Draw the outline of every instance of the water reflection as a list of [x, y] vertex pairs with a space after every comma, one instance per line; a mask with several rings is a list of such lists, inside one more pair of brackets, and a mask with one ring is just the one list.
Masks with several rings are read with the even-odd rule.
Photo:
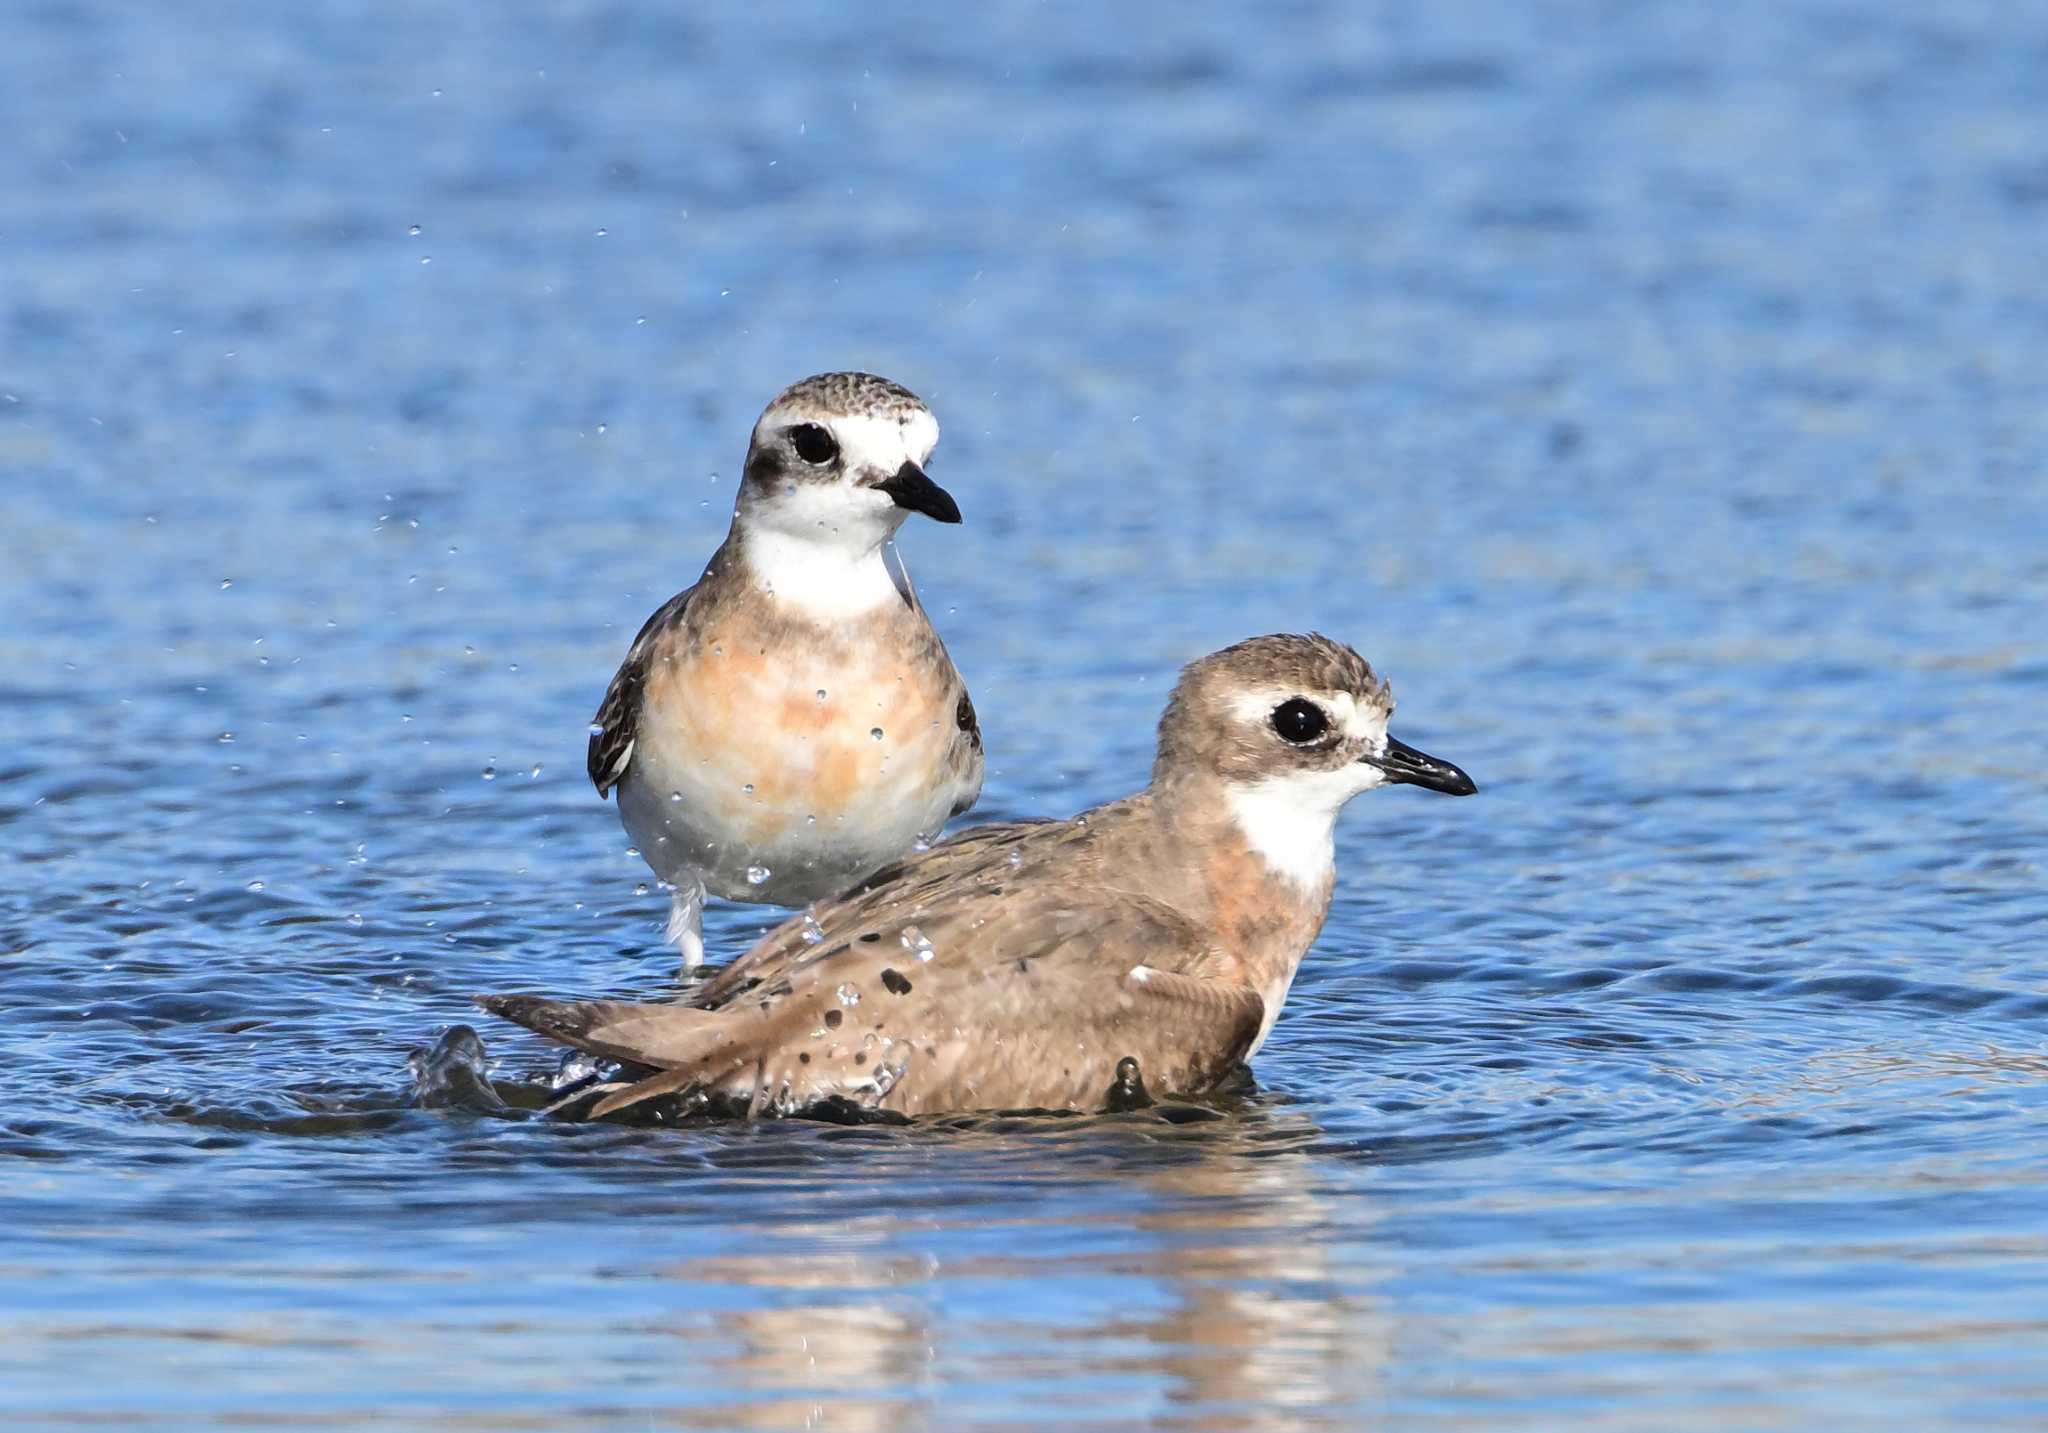
[[[1085, 1423], [1108, 1412], [1170, 1417], [1175, 1427], [1222, 1430], [1354, 1426], [1353, 1415], [1382, 1401], [1392, 1318], [1368, 1292], [1377, 1272], [1359, 1264], [1361, 1202], [1349, 1199], [1340, 1230], [1304, 1147], [1318, 1134], [1306, 1117], [1261, 1112], [1155, 1142], [1156, 1131], [1122, 1120], [990, 1148], [997, 1136], [954, 1136], [947, 1158], [1094, 1167], [995, 1220], [973, 1210], [933, 1214], [906, 1207], [842, 1225], [779, 1224], [766, 1247], [662, 1263], [644, 1275], [688, 1287], [677, 1302], [692, 1309], [673, 1329], [740, 1399], [711, 1410], [669, 1409], [678, 1426], [901, 1428], [914, 1411], [939, 1412], [930, 1389], [949, 1388], [942, 1411], [966, 1417], [980, 1396], [994, 1409], [1027, 1386], [1048, 1420]], [[700, 1311], [705, 1298], [732, 1301], [734, 1289], [754, 1291], [759, 1301], [719, 1315]]]

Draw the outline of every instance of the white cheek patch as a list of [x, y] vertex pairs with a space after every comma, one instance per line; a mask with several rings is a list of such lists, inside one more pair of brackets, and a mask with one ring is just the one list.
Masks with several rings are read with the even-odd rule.
[[[825, 483], [785, 480], [773, 489], [759, 493], [739, 509], [737, 519], [749, 537], [757, 562], [767, 566], [767, 547], [751, 540], [777, 534], [798, 549], [799, 556], [777, 566], [799, 568], [809, 548], [808, 560], [861, 559], [875, 553], [894, 535], [906, 514], [879, 490], [842, 483]], [[775, 572], [777, 579], [802, 577], [800, 571]]]

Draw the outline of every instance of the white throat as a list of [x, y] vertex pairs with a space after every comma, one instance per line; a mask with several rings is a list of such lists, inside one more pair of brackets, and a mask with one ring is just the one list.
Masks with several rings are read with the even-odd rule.
[[1307, 892], [1334, 878], [1334, 824], [1341, 801], [1327, 806], [1302, 790], [1299, 780], [1270, 779], [1251, 784], [1230, 786], [1227, 797], [1232, 818], [1250, 846], [1276, 875]]
[[748, 580], [773, 601], [792, 605], [815, 620], [834, 621], [860, 617], [887, 603], [901, 603], [907, 599], [907, 577], [900, 586], [886, 558], [887, 542], [871, 546], [846, 541], [844, 534], [799, 535], [742, 517], [736, 524], [741, 535]]

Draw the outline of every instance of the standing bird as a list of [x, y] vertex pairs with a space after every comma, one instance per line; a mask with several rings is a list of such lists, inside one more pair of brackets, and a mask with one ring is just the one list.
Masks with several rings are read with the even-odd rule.
[[924, 471], [939, 431], [924, 403], [899, 384], [865, 373], [830, 373], [799, 381], [772, 400], [753, 430], [730, 530], [696, 585], [669, 600], [646, 621], [613, 679], [591, 726], [587, 770], [601, 797], [616, 789], [621, 822], [654, 873], [674, 888], [666, 937], [679, 946], [686, 972], [702, 961], [701, 915], [706, 892], [741, 901], [796, 905], [837, 894], [940, 829], [977, 800], [983, 779], [982, 743], [973, 704], [889, 542], [910, 512], [957, 524], [959, 507]]
[[1121, 1107], [1147, 1090], [1197, 1095], [1259, 1050], [1329, 909], [1334, 881], [1333, 823], [1351, 797], [1386, 784], [1407, 783], [1458, 796], [1476, 790], [1464, 772], [1390, 737], [1391, 694], [1353, 649], [1318, 635], [1254, 637], [1188, 666], [1162, 718], [1150, 787], [1066, 821], [983, 825], [874, 874], [865, 886], [776, 929], [681, 1003], [563, 1002], [523, 994], [480, 998], [483, 1008], [580, 1049], [644, 1069], [593, 1106], [598, 1116], [671, 1091], [778, 1115], [833, 1101], [909, 1114], [981, 1109]]

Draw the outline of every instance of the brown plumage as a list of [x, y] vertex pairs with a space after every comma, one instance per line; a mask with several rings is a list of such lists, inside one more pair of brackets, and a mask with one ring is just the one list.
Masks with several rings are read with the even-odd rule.
[[601, 1115], [667, 1092], [701, 1092], [760, 1113], [788, 1113], [831, 1099], [909, 1114], [984, 1108], [1101, 1108], [1117, 1089], [1188, 1095], [1208, 1090], [1257, 1049], [1327, 911], [1334, 873], [1327, 840], [1336, 812], [1351, 795], [1395, 779], [1460, 793], [1472, 789], [1463, 773], [1386, 737], [1387, 690], [1352, 651], [1323, 637], [1267, 637], [1240, 644], [1188, 667], [1162, 720], [1158, 760], [1149, 789], [1066, 821], [984, 825], [877, 872], [859, 888], [779, 927], [679, 1003], [564, 1002], [523, 995], [482, 998], [483, 1007], [574, 1047], [656, 1071], [607, 1095], [592, 1111]]

